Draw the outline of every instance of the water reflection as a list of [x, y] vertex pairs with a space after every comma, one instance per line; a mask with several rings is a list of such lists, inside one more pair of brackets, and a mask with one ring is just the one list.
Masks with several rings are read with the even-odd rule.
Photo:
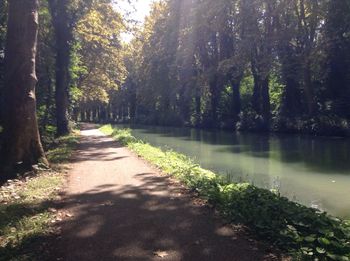
[[205, 131], [196, 129], [132, 126], [133, 134], [137, 137], [145, 140], [154, 145], [173, 149], [194, 158], [200, 165], [223, 175], [231, 174], [234, 181], [248, 181], [258, 186], [266, 188], [278, 188], [283, 195], [309, 206], [316, 206], [333, 214], [344, 217], [350, 217], [350, 141], [346, 139], [326, 138], [291, 135], [276, 135], [272, 136], [256, 134], [230, 133], [222, 131]]

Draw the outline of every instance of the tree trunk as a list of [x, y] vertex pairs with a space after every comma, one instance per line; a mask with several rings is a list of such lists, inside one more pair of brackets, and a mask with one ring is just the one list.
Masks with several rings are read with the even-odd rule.
[[285, 85], [284, 92], [282, 98], [280, 111], [282, 116], [285, 117], [292, 118], [292, 119], [301, 114], [302, 110], [300, 87], [298, 71], [299, 63], [295, 53], [289, 42], [282, 42], [278, 47], [278, 53], [280, 57], [281, 63], [281, 68], [282, 78]]
[[200, 92], [197, 87], [195, 98], [195, 126], [198, 127], [201, 123], [201, 97]]
[[307, 109], [309, 117], [313, 117], [315, 115], [316, 107], [314, 91], [313, 85], [311, 77], [312, 74], [311, 69], [310, 63], [308, 60], [305, 64], [304, 73], [304, 89], [306, 101]]
[[252, 72], [254, 80], [254, 87], [252, 100], [252, 104], [253, 108], [257, 114], [258, 115], [262, 116], [262, 124], [259, 128], [264, 131], [269, 129], [271, 114], [271, 108], [269, 92], [269, 75], [263, 75], [263, 77], [261, 72], [259, 75], [259, 70], [255, 67], [253, 63], [252, 64]]
[[91, 122], [91, 109], [87, 109], [86, 113], [87, 121], [87, 122]]
[[69, 23], [67, 8], [68, 4], [66, 0], [49, 0], [49, 4], [50, 10], [52, 17], [53, 25], [55, 33], [56, 45], [56, 93], [55, 97], [56, 107], [57, 135], [62, 136], [67, 134], [70, 132], [69, 127], [68, 113], [69, 105], [69, 89], [70, 75], [69, 71], [70, 61], [70, 44], [72, 40], [72, 29]]
[[242, 77], [238, 77], [237, 79], [233, 79], [231, 80], [232, 90], [232, 106], [233, 112], [232, 110], [233, 116], [233, 120], [235, 125], [237, 123], [239, 119], [239, 115], [241, 112], [241, 101], [240, 86]]
[[253, 94], [252, 97], [252, 106], [257, 115], [261, 115], [260, 104], [261, 104], [260, 101], [260, 79], [254, 62], [252, 60], [252, 63], [251, 68], [254, 80]]
[[44, 128], [48, 125], [51, 112], [51, 108], [52, 90], [52, 80], [49, 72], [49, 68], [47, 68], [47, 78], [48, 76], [47, 83], [47, 96], [45, 102], [46, 105], [44, 117], [42, 121], [42, 126], [44, 126]]
[[3, 142], [1, 154], [1, 164], [5, 169], [12, 170], [16, 165], [20, 165], [29, 170], [34, 165], [40, 163], [48, 165], [41, 143], [39, 133], [36, 112], [36, 105], [35, 88], [37, 81], [35, 70], [38, 27], [38, 0], [10, 0], [8, 27], [5, 57], [5, 87], [4, 94], [6, 98], [4, 106], [5, 108], [4, 131]]
[[261, 109], [264, 122], [265, 128], [269, 128], [271, 115], [271, 108], [269, 90], [269, 76], [266, 76], [263, 80], [261, 84], [261, 93], [262, 109]]
[[210, 85], [211, 99], [210, 98], [211, 114], [211, 126], [209, 127], [217, 127], [218, 125], [218, 110], [220, 94], [219, 87], [219, 81], [216, 76], [215, 76], [213, 80], [211, 81], [209, 85]]
[[[4, 104], [3, 90], [4, 86], [4, 59], [1, 54], [0, 57], [0, 125], [4, 124], [3, 123], [4, 113], [3, 103]], [[5, 28], [8, 18], [7, 20], [7, 15], [8, 5], [7, 1], [0, 1], [0, 27]], [[3, 52], [5, 48], [5, 39], [6, 35], [4, 32], [0, 32], [0, 52]]]
[[82, 122], [86, 122], [86, 116], [85, 118], [86, 114], [86, 110], [84, 109], [82, 109], [80, 113], [80, 121]]

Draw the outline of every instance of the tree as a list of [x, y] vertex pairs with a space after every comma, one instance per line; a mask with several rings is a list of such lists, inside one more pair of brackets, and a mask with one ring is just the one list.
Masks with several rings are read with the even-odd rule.
[[[99, 110], [98, 120], [106, 120], [107, 116], [107, 105], [109, 101], [111, 92], [119, 89], [125, 77], [125, 70], [122, 47], [120, 39], [120, 35], [125, 26], [119, 13], [115, 11], [110, 3], [93, 3], [90, 9], [80, 19], [76, 26], [74, 33], [76, 38], [73, 58], [71, 70], [72, 74], [72, 90], [79, 94], [72, 98], [76, 99], [79, 105], [85, 108], [89, 107], [95, 111]], [[92, 104], [95, 108], [91, 108]], [[82, 109], [81, 114], [84, 113]]]
[[0, 4], [0, 105], [0, 126], [2, 123], [3, 116], [3, 112], [2, 103], [3, 105], [2, 99], [3, 99], [2, 95], [4, 84], [4, 58], [5, 44], [6, 34], [7, 14], [7, 2], [5, 1], [1, 1]]
[[280, 109], [280, 112], [283, 117], [292, 118], [301, 115], [302, 111], [301, 106], [301, 88], [300, 79], [302, 75], [300, 56], [295, 45], [297, 34], [298, 19], [294, 11], [294, 1], [284, 0], [279, 2], [278, 15], [276, 15], [276, 27], [277, 33], [276, 50], [278, 55], [278, 59], [280, 63], [281, 78], [283, 83], [285, 86], [283, 93]]
[[136, 122], [167, 125], [186, 125], [262, 131], [276, 130], [283, 131], [322, 132], [327, 129], [345, 129], [349, 118], [349, 55], [349, 2], [344, 0], [329, 1], [322, 0], [160, 0], [154, 3], [151, 13], [136, 34], [136, 39], [130, 43], [131, 54], [126, 54], [128, 76], [120, 91], [113, 93], [113, 101], [109, 107], [123, 117], [132, 115]]
[[56, 109], [57, 133], [58, 136], [62, 136], [70, 132], [69, 127], [68, 108], [69, 110], [69, 93], [70, 75], [69, 71], [70, 61], [71, 43], [73, 39], [73, 28], [74, 24], [69, 15], [69, 0], [49, 0], [49, 5], [51, 13], [53, 25], [55, 33], [56, 45], [55, 44], [56, 52], [56, 89], [55, 93]]
[[328, 96], [332, 103], [332, 109], [336, 114], [350, 119], [350, 83], [349, 85], [350, 79], [350, 3], [345, 0], [337, 0], [328, 2], [328, 10], [326, 28], [325, 32], [326, 40], [327, 64], [329, 68], [329, 72], [327, 77], [328, 89]]
[[24, 168], [29, 169], [35, 164], [41, 163], [48, 165], [41, 143], [38, 128], [36, 112], [36, 106], [35, 87], [37, 80], [35, 69], [38, 27], [38, 0], [13, 0], [9, 2], [9, 13], [7, 35], [5, 57], [5, 87], [4, 91], [5, 103], [5, 111], [3, 142], [1, 150], [1, 165], [8, 169], [12, 169], [17, 164], [21, 164]]

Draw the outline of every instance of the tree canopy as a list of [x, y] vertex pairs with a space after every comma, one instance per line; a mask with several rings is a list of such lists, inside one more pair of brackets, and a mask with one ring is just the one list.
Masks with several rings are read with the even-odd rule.
[[[276, 131], [336, 135], [349, 135], [350, 104], [350, 3], [346, 0], [178, 0], [160, 0], [153, 3], [151, 12], [142, 24], [135, 26], [119, 12], [113, 0], [42, 0], [38, 8], [39, 20], [36, 66], [38, 81], [36, 90], [39, 127], [45, 145], [46, 137], [50, 134], [63, 135], [70, 131], [70, 121], [120, 122], [212, 128], [225, 128], [231, 130]], [[8, 4], [12, 0], [0, 2], [0, 96], [2, 103], [0, 122], [5, 129], [3, 108], [6, 98], [4, 79], [4, 60], [8, 13]], [[130, 42], [123, 42], [122, 34], [131, 29], [134, 37]]]

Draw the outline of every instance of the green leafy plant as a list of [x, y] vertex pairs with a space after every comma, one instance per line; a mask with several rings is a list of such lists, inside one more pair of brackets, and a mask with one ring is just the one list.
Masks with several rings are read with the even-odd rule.
[[201, 197], [205, 198], [219, 210], [225, 217], [233, 222], [243, 223], [249, 227], [260, 237], [287, 251], [302, 260], [350, 260], [350, 222], [333, 217], [319, 211], [291, 201], [274, 192], [256, 187], [247, 183], [232, 183], [225, 178], [202, 168], [188, 157], [170, 150], [164, 151], [133, 137], [129, 129], [117, 129], [109, 125], [101, 127], [102, 132], [110, 135], [148, 161], [152, 163], [166, 173], [173, 176], [182, 182], [192, 190], [197, 191]]

